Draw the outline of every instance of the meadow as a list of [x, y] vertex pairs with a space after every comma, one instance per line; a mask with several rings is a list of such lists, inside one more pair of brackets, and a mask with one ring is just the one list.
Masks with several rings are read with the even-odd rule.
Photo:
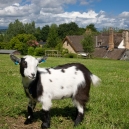
[[[102, 83], [97, 87], [91, 86], [90, 95], [90, 100], [87, 104], [85, 110], [85, 115], [84, 120], [81, 125], [80, 125], [74, 129], [129, 129], [129, 62], [127, 61], [114, 60], [102, 59], [89, 59], [67, 58], [62, 58], [48, 57], [47, 61], [39, 65], [42, 67], [53, 67], [61, 64], [73, 62], [79, 62], [83, 64], [93, 73], [98, 76], [102, 79]], [[30, 125], [24, 125], [25, 117], [27, 113], [27, 108], [28, 100], [25, 95], [21, 82], [21, 78], [19, 72], [19, 65], [16, 65], [10, 60], [9, 55], [0, 55], [0, 129], [40, 129], [41, 123], [42, 112], [41, 104], [37, 104], [34, 115], [36, 120]], [[51, 129], [73, 129], [73, 122], [75, 113], [75, 109], [72, 103], [71, 99], [65, 99], [61, 100], [54, 100], [53, 105], [51, 111]]]

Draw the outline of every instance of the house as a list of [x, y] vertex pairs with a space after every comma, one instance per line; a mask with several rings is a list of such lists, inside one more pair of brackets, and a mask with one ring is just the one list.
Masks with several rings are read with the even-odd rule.
[[93, 52], [94, 57], [104, 58], [115, 59], [122, 59], [126, 52], [129, 48], [129, 36], [128, 31], [124, 30], [126, 31], [123, 31], [123, 33], [114, 33], [112, 28], [110, 28], [109, 31], [109, 33], [103, 34], [105, 33], [101, 33], [101, 34], [96, 36], [96, 41], [95, 39], [96, 45], [96, 47], [94, 53]]
[[47, 43], [42, 40], [41, 40], [38, 42], [40, 47], [42, 47]]
[[66, 36], [64, 40], [63, 41], [63, 48], [68, 49], [69, 53], [74, 53], [80, 55], [86, 56], [86, 54], [83, 49], [83, 47], [81, 43], [81, 42], [84, 38], [84, 36], [82, 35], [75, 35], [71, 36]]
[[[116, 60], [123, 59], [125, 57], [127, 58], [128, 55], [125, 54], [128, 52], [126, 52], [129, 48], [129, 31], [127, 30], [126, 30], [121, 33], [114, 33], [113, 29], [111, 28], [110, 28], [108, 33], [102, 33], [94, 37], [95, 47], [95, 51], [94, 49], [93, 56], [96, 57], [101, 58], [118, 59]], [[79, 36], [75, 35], [73, 36], [66, 36], [63, 42], [63, 48], [67, 48], [70, 53], [82, 54], [81, 55], [85, 54], [86, 57], [86, 54], [83, 49], [81, 42], [83, 40], [84, 36], [83, 35]]]
[[0, 49], [0, 54], [13, 54], [20, 55], [20, 52], [17, 50], [10, 50]]

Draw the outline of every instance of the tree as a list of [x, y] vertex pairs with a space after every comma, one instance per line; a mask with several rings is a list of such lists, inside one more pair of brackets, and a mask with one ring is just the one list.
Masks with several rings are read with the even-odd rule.
[[4, 35], [2, 34], [0, 34], [0, 42], [3, 42], [4, 39]]
[[16, 19], [14, 23], [11, 22], [9, 25], [4, 37], [4, 41], [8, 42], [9, 41], [14, 37], [19, 34], [25, 34], [23, 33], [28, 34], [34, 34], [35, 32], [35, 22], [24, 24], [17, 19], [17, 21]]
[[45, 26], [41, 29], [41, 38], [45, 43], [47, 40], [50, 27], [47, 25]]
[[88, 53], [88, 54], [90, 58], [91, 54], [94, 50], [94, 43], [93, 36], [95, 36], [91, 33], [86, 33], [85, 35], [84, 33], [84, 38], [81, 43], [82, 43], [83, 48], [86, 53]]
[[97, 32], [97, 29], [96, 29], [94, 24], [88, 24], [90, 25], [86, 26], [86, 30], [91, 30], [93, 32]]
[[22, 22], [21, 23], [18, 19], [14, 21], [16, 22], [12, 23], [13, 22], [10, 23], [8, 28], [5, 34], [5, 39], [6, 37], [5, 41], [9, 41], [10, 39], [18, 34], [20, 34], [24, 33], [24, 26]]
[[63, 40], [67, 35], [80, 35], [80, 30], [78, 26], [75, 22], [71, 22], [67, 24], [66, 23], [62, 24], [59, 25], [58, 29], [58, 33], [59, 37]]
[[57, 30], [58, 28], [56, 24], [52, 24], [50, 27], [49, 33], [48, 34], [47, 43], [48, 47], [53, 48], [55, 48], [57, 45], [59, 41], [58, 32]]
[[35, 41], [37, 39], [31, 34], [18, 34], [18, 35], [14, 37], [10, 40], [9, 45], [8, 44], [9, 49], [15, 49], [20, 51], [22, 55], [23, 54], [24, 55], [28, 53], [28, 49], [29, 45], [27, 43], [28, 41], [33, 40]]
[[24, 32], [27, 34], [34, 34], [36, 29], [35, 26], [35, 22], [33, 21], [32, 23], [28, 23], [24, 24]]
[[37, 41], [40, 41], [41, 39], [41, 32], [40, 27], [36, 28], [35, 31], [34, 36], [36, 37]]

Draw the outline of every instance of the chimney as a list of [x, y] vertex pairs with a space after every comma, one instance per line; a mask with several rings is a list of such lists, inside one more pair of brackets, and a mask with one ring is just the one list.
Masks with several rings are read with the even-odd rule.
[[109, 31], [109, 46], [108, 50], [111, 51], [114, 49], [114, 35], [113, 30], [110, 26]]
[[129, 49], [129, 31], [127, 30], [125, 30], [124, 33], [124, 44], [126, 49]]

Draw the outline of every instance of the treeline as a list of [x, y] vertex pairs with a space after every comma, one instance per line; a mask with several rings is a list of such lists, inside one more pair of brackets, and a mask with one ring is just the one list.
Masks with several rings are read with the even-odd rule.
[[41, 42], [46, 42], [45, 46], [42, 47], [48, 48], [61, 49], [61, 44], [66, 35], [81, 35], [85, 32], [85, 28], [79, 28], [77, 24], [73, 22], [66, 24], [68, 23], [60, 24], [58, 27], [56, 24], [52, 24], [50, 27], [49, 25], [43, 26], [41, 29], [40, 27], [36, 28], [34, 20], [33, 22], [24, 24], [17, 19], [14, 23], [11, 22], [8, 27], [8, 29], [4, 32], [3, 30], [0, 34], [0, 49], [16, 49], [20, 51], [22, 55], [23, 54], [28, 54], [29, 49], [31, 46], [31, 52], [33, 47], [34, 49], [42, 46], [39, 46], [38, 42], [43, 41]]
[[[0, 32], [0, 49], [15, 49], [20, 51], [22, 55], [23, 54], [29, 54], [40, 55], [44, 54], [44, 50], [47, 49], [56, 49], [60, 51], [60, 52], [64, 51], [66, 51], [62, 49], [62, 42], [67, 35], [82, 35], [85, 33], [86, 29], [90, 29], [92, 32], [99, 33], [95, 27], [94, 24], [90, 24], [84, 28], [80, 28], [75, 22], [67, 23], [60, 24], [59, 26], [55, 24], [43, 26], [41, 29], [41, 27], [37, 27], [36, 29], [35, 23], [34, 21], [30, 23], [25, 23], [25, 24], [21, 22], [17, 19], [14, 23], [11, 22], [8, 27], [8, 29]], [[43, 42], [45, 42], [45, 45], [42, 46], [38, 43], [42, 41]]]

